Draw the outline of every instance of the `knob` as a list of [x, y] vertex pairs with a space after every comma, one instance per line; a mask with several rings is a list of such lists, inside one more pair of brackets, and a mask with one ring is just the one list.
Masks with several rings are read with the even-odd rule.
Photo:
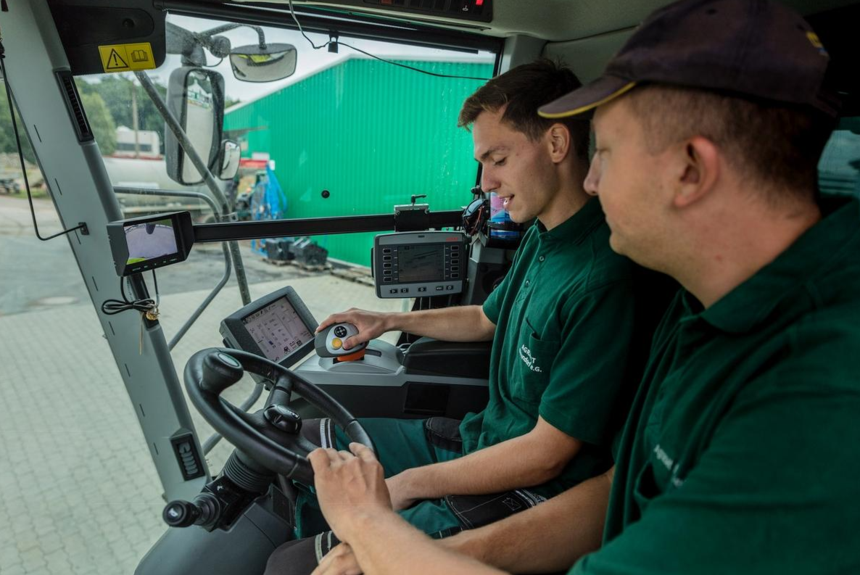
[[163, 510], [163, 519], [170, 527], [187, 527], [194, 524], [201, 514], [200, 509], [193, 503], [180, 500], [176, 500], [169, 503]]
[[296, 434], [300, 431], [302, 424], [301, 417], [294, 411], [284, 406], [275, 404], [267, 407], [264, 411], [264, 416], [268, 423], [281, 431], [292, 434]]
[[211, 353], [204, 358], [203, 365], [203, 380], [200, 385], [208, 391], [215, 393], [220, 393], [240, 380], [244, 374], [244, 370], [241, 364], [235, 358], [228, 354], [220, 351]]
[[357, 335], [359, 331], [355, 325], [347, 323], [340, 323], [334, 324], [322, 330], [315, 335], [315, 349], [318, 355], [323, 358], [333, 358], [356, 359], [363, 356], [363, 351], [367, 346], [367, 341], [354, 346], [348, 350], [343, 348], [344, 341], [350, 337]]
[[162, 515], [163, 519], [169, 526], [179, 528], [193, 525], [214, 526], [220, 518], [222, 506], [212, 493], [203, 492], [192, 502], [177, 500], [170, 502], [164, 509]]

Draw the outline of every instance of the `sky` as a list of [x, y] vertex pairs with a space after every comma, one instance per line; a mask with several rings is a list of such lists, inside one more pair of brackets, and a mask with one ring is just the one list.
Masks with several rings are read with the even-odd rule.
[[[243, 82], [234, 78], [227, 59], [215, 67], [225, 78], [226, 98], [245, 102], [256, 99], [294, 82], [353, 54], [361, 56], [345, 46], [341, 46], [338, 54], [329, 53], [326, 48], [315, 50], [308, 41], [297, 31], [274, 28], [263, 26], [267, 43], [285, 43], [294, 45], [298, 53], [296, 73], [291, 77], [278, 82], [262, 83]], [[493, 55], [488, 52], [472, 54], [383, 42], [354, 39], [342, 36], [341, 40], [380, 57], [391, 57], [440, 58], [486, 62], [493, 62]], [[220, 21], [169, 15], [167, 21], [189, 30], [198, 32], [213, 28], [224, 23]], [[257, 31], [247, 27], [241, 27], [222, 34], [230, 39], [233, 47], [258, 43]], [[149, 71], [160, 83], [166, 84], [170, 71], [180, 66], [180, 56], [168, 55], [164, 65], [158, 70]], [[307, 33], [308, 37], [319, 47], [329, 39], [327, 35]], [[207, 53], [210, 66], [218, 61]]]

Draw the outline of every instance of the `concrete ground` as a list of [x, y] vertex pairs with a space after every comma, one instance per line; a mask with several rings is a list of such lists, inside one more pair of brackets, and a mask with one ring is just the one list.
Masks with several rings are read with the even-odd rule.
[[[0, 282], [7, 291], [6, 307], [0, 306], [0, 575], [132, 574], [139, 560], [165, 529], [160, 517], [163, 506], [162, 490], [136, 418], [67, 243], [59, 239], [38, 250], [51, 250], [48, 256], [34, 257], [35, 241], [22, 209], [27, 203], [5, 198], [0, 203]], [[304, 273], [291, 267], [277, 268], [263, 264], [246, 250], [254, 298], [286, 285], [293, 285], [319, 321], [331, 312], [354, 306], [382, 310], [401, 309], [401, 300], [377, 300], [372, 288], [323, 273]], [[188, 291], [182, 291], [184, 271], [174, 267], [175, 282], [161, 298], [162, 324], [169, 339], [209, 291], [203, 284], [218, 281], [217, 249], [208, 259], [201, 253], [199, 268], [188, 267], [195, 279]], [[242, 306], [238, 292], [232, 280], [173, 351], [174, 366], [180, 374], [188, 357], [201, 348], [220, 345], [219, 320]], [[223, 441], [207, 457], [212, 473], [217, 472], [232, 449]], [[39, 218], [45, 218], [44, 234], [57, 229], [49, 204], [42, 202], [38, 208]], [[201, 442], [212, 432], [191, 407]], [[229, 390], [237, 403], [253, 389], [251, 383]], [[10, 264], [24, 245], [30, 253], [27, 263]]]

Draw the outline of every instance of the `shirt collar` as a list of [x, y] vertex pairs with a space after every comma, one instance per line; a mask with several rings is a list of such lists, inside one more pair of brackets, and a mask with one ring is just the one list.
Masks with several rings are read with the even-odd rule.
[[826, 216], [805, 233], [773, 261], [703, 312], [700, 303], [688, 293], [684, 293], [684, 303], [687, 313], [694, 314], [701, 310], [700, 317], [718, 329], [731, 333], [744, 333], [752, 330], [767, 318], [780, 302], [793, 295], [796, 290], [833, 264], [834, 260], [844, 257], [845, 249], [857, 250], [856, 246], [847, 246], [860, 238], [858, 223], [860, 212], [860, 202], [854, 199], [848, 201], [838, 200], [828, 201], [821, 206]]
[[596, 198], [590, 198], [583, 207], [568, 219], [551, 230], [547, 230], [545, 226], [539, 221], [535, 223], [540, 233], [539, 237], [542, 242], [546, 241], [553, 242], [557, 241], [564, 242], [580, 243], [595, 228], [604, 222], [605, 218], [599, 202]]

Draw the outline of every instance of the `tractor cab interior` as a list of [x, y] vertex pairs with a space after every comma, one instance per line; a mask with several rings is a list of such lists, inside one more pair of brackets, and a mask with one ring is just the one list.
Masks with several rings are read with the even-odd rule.
[[[468, 132], [456, 127], [461, 101], [491, 77], [542, 57], [564, 61], [585, 84], [595, 78], [641, 20], [667, 0], [540, 0], [275, 0], [259, 2], [208, 0], [16, 0], [0, 11], [5, 78], [38, 169], [43, 176], [116, 368], [131, 402], [160, 483], [165, 531], [137, 565], [137, 574], [262, 573], [271, 552], [291, 535], [293, 479], [310, 485], [314, 478], [306, 456], [313, 448], [297, 434], [302, 421], [323, 415], [332, 418], [353, 441], [373, 445], [357, 418], [461, 418], [487, 404], [491, 344], [443, 342], [399, 332], [347, 353], [342, 346], [354, 326], [340, 323], [316, 334], [320, 320], [359, 302], [390, 311], [482, 304], [509, 268], [525, 228], [513, 224], [491, 192], [482, 190]], [[854, 42], [860, 11], [858, 0], [785, 0], [808, 18], [832, 57], [834, 79], [844, 99], [842, 117], [820, 167], [822, 192], [860, 194], [860, 85]], [[149, 132], [156, 134], [152, 158], [144, 150]], [[206, 281], [181, 275], [205, 267]], [[115, 118], [124, 117], [135, 136], [125, 135]], [[183, 296], [186, 282], [200, 283], [194, 296]], [[222, 288], [237, 295], [220, 307]], [[224, 454], [218, 465], [210, 454], [217, 444]]]

